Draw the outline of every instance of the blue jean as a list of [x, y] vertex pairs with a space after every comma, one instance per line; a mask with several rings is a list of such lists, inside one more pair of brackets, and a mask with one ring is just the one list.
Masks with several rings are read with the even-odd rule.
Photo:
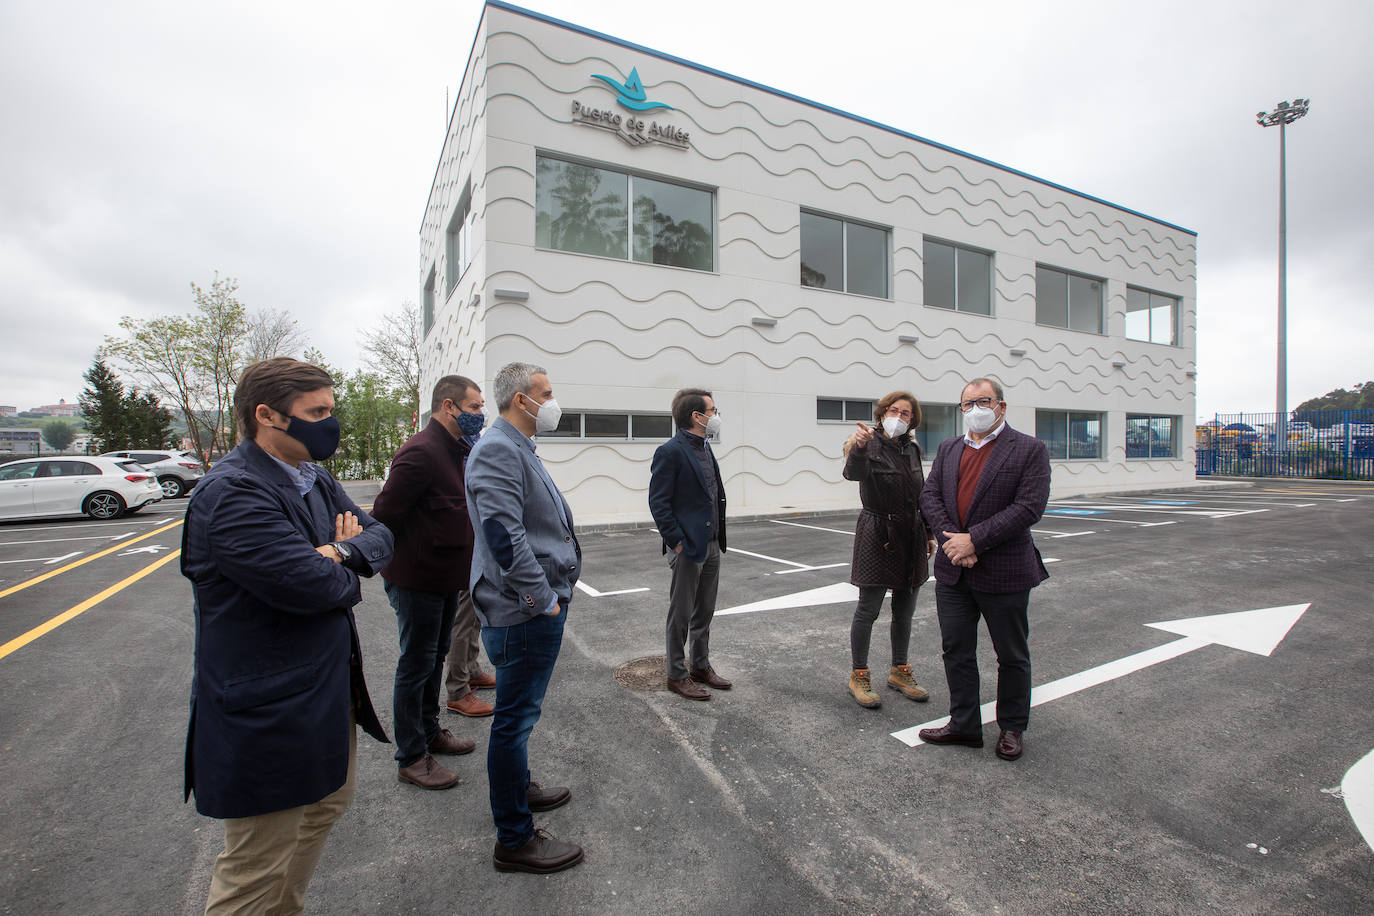
[[413, 765], [427, 754], [429, 745], [438, 736], [438, 700], [444, 664], [450, 641], [450, 634], [458, 604], [459, 593], [435, 594], [409, 589], [384, 580], [386, 594], [397, 615], [400, 647], [393, 692], [393, 727], [397, 748], [394, 756], [400, 767]]
[[528, 803], [529, 774], [527, 744], [534, 725], [540, 717], [543, 701], [561, 646], [567, 610], [555, 615], [540, 615], [520, 624], [507, 627], [482, 627], [482, 638], [487, 654], [493, 665], [496, 682], [495, 709], [488, 746], [488, 771], [490, 802], [499, 842], [509, 849], [519, 848], [533, 836], [534, 826]]

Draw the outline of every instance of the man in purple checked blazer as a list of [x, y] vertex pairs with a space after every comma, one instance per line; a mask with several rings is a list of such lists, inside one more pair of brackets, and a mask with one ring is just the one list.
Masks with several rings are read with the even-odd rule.
[[1048, 499], [1051, 474], [1047, 448], [1039, 439], [1017, 432], [1005, 423], [1006, 403], [999, 383], [980, 377], [965, 385], [959, 406], [967, 433], [940, 443], [920, 498], [921, 509], [941, 548], [935, 555], [936, 603], [942, 638], [942, 652], [950, 694], [950, 723], [938, 728], [920, 729], [919, 738], [926, 743], [983, 747], [978, 663], [976, 657], [978, 619], [983, 617], [998, 657], [997, 719], [1001, 732], [995, 751], [1001, 759], [1014, 760], [1021, 755], [1031, 702], [1031, 669], [1028, 644], [1028, 601], [1030, 590], [1048, 576], [1029, 529], [1042, 518]]

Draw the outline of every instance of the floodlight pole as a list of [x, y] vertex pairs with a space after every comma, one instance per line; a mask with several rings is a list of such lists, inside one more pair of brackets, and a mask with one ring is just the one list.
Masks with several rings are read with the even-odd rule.
[[1280, 164], [1279, 239], [1277, 330], [1276, 398], [1275, 449], [1280, 452], [1285, 451], [1287, 436], [1287, 401], [1286, 380], [1287, 376], [1286, 305], [1286, 126], [1307, 114], [1310, 100], [1300, 98], [1291, 103], [1282, 100], [1272, 112], [1258, 112], [1256, 121], [1261, 127], [1280, 126]]

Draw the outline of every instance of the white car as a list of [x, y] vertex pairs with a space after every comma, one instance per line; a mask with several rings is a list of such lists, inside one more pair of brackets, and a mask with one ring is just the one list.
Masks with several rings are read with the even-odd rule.
[[151, 450], [104, 452], [102, 457], [131, 460], [136, 462], [156, 476], [162, 488], [164, 498], [173, 499], [187, 494], [204, 475], [204, 470], [199, 460], [193, 453], [185, 451]]
[[155, 476], [134, 461], [99, 457], [55, 457], [16, 460], [0, 465], [0, 519], [13, 519], [84, 514], [96, 519], [113, 519], [158, 501], [163, 497], [163, 490]]

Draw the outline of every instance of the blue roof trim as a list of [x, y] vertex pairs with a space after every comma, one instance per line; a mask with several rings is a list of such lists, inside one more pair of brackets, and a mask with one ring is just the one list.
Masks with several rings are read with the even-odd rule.
[[643, 53], [811, 107], [847, 118], [969, 159], [1093, 202], [1098, 203], [1196, 237], [1198, 233], [1190, 229], [1005, 165], [867, 118], [784, 91], [622, 39], [500, 0], [486, 0], [485, 5], [510, 12], [605, 41], [639, 53]]

